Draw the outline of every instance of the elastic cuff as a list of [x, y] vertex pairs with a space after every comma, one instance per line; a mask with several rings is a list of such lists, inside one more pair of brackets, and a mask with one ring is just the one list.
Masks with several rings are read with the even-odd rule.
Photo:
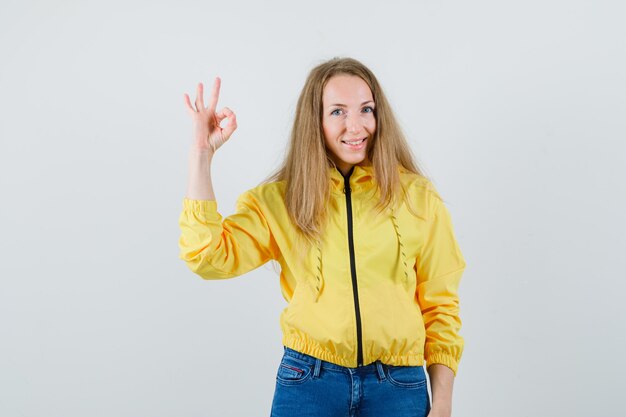
[[434, 364], [441, 364], [449, 368], [453, 371], [454, 375], [456, 376], [458, 365], [458, 361], [450, 355], [440, 352], [432, 354], [430, 354], [426, 360], [427, 363], [426, 366], [427, 367]]
[[185, 197], [183, 200], [183, 206], [184, 210], [190, 211], [199, 215], [209, 220], [220, 220], [221, 216], [217, 210], [217, 201], [213, 200], [198, 200], [190, 199]]

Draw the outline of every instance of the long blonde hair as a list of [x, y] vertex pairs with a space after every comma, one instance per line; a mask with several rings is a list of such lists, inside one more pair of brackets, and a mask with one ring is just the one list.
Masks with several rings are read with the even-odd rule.
[[415, 174], [425, 176], [415, 161], [405, 137], [375, 76], [365, 65], [355, 59], [336, 57], [320, 64], [313, 68], [307, 78], [298, 100], [287, 153], [281, 167], [263, 182], [285, 181], [286, 185], [285, 204], [292, 222], [296, 225], [305, 241], [311, 243], [319, 239], [323, 231], [326, 218], [325, 206], [329, 197], [330, 189], [328, 167], [335, 166], [326, 149], [323, 133], [322, 121], [323, 109], [322, 96], [324, 88], [329, 79], [336, 75], [355, 75], [365, 81], [371, 90], [375, 104], [376, 127], [372, 142], [368, 148], [367, 155], [372, 164], [379, 198], [376, 208], [383, 209], [398, 203], [400, 193], [404, 199], [404, 190], [401, 190], [398, 165]]

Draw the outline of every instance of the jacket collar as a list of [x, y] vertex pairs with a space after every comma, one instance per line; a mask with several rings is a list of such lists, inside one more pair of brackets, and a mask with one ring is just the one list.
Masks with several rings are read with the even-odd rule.
[[[348, 173], [351, 191], [360, 191], [372, 188], [375, 186], [374, 180], [373, 165], [355, 165], [350, 173]], [[336, 192], [343, 193], [344, 189], [345, 180], [343, 175], [336, 166], [330, 166], [328, 169], [331, 182], [331, 191]]]

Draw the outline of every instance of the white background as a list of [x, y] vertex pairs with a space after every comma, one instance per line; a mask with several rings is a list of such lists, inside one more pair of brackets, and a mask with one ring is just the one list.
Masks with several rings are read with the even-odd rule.
[[336, 55], [360, 59], [376, 73], [419, 159], [445, 199], [468, 265], [460, 290], [465, 349], [454, 387], [454, 417], [491, 417], [616, 415], [621, 407], [626, 346], [624, 291], [626, 141], [626, 5], [618, 1], [354, 1], [279, 2], [195, 1], [162, 2], [2, 1], [0, 8], [0, 217], [0, 415], [4, 417], [145, 416], [268, 416], [282, 347], [278, 316], [286, 304], [280, 294], [277, 275], [269, 265], [230, 281], [203, 281], [178, 260], [178, 220], [187, 181], [187, 154], [191, 141], [191, 123], [182, 99], [200, 80], [209, 86], [216, 75], [222, 76], [221, 105], [236, 110], [240, 127], [214, 160], [213, 175], [221, 213], [230, 214], [238, 195], [262, 181], [281, 161], [299, 92], [311, 67]]

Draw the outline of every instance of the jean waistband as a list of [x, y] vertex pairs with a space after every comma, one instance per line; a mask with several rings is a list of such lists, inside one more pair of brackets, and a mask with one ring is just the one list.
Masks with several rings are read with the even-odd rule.
[[349, 371], [353, 372], [357, 371], [368, 372], [368, 371], [375, 372], [380, 372], [382, 367], [388, 366], [379, 361], [366, 365], [360, 366], [357, 368], [346, 367], [330, 362], [319, 359], [307, 354], [302, 353], [288, 347], [284, 346], [284, 351], [285, 355], [299, 359], [312, 365], [316, 365], [324, 369], [332, 369], [340, 371]]

